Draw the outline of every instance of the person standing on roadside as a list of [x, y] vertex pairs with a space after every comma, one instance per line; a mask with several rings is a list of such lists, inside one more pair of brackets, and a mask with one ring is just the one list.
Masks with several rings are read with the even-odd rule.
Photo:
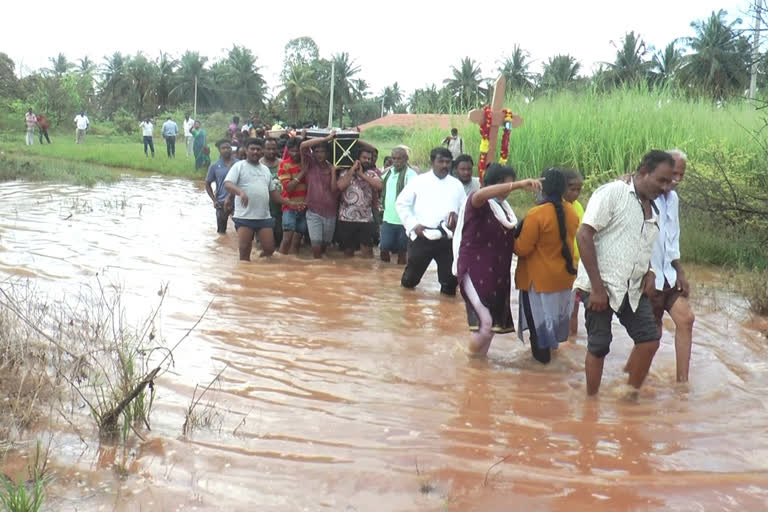
[[185, 118], [183, 124], [183, 129], [185, 138], [186, 152], [186, 156], [189, 157], [193, 155], [193, 143], [194, 139], [193, 135], [191, 131], [194, 125], [195, 121], [191, 118], [189, 113], [185, 113]]
[[42, 146], [43, 142], [43, 135], [49, 144], [51, 143], [48, 133], [48, 129], [50, 125], [50, 120], [46, 116], [41, 114], [42, 115], [37, 115], [37, 124], [39, 131], [39, 141]]
[[166, 143], [167, 155], [168, 158], [175, 158], [175, 147], [176, 137], [179, 131], [178, 125], [173, 121], [171, 117], [168, 117], [166, 121], [162, 126], [162, 135], [164, 138]]
[[668, 191], [672, 185], [675, 161], [667, 152], [652, 150], [644, 156], [637, 170], [628, 183], [619, 180], [600, 186], [591, 197], [576, 237], [581, 257], [575, 286], [585, 306], [585, 324], [587, 332], [587, 352], [585, 361], [586, 389], [588, 395], [598, 394], [603, 373], [604, 359], [609, 352], [612, 339], [612, 318], [616, 315], [636, 345], [627, 364], [628, 384], [637, 390], [642, 386], [659, 345], [659, 335], [649, 298], [643, 291], [653, 286], [654, 280], [650, 267], [651, 255], [659, 233], [657, 208], [653, 202], [658, 196]]
[[[225, 179], [232, 165], [239, 160], [233, 157], [232, 147], [228, 140], [222, 139], [215, 144], [220, 154], [220, 158], [209, 167], [205, 181], [205, 185], [206, 191], [213, 202], [213, 205], [216, 211], [217, 229], [217, 233], [222, 234], [226, 233], [228, 218], [232, 211], [232, 202], [224, 185]], [[216, 187], [215, 194], [211, 185], [215, 183]]]
[[74, 119], [74, 123], [76, 128], [76, 136], [75, 140], [76, 144], [81, 144], [84, 140], [87, 131], [89, 127], [89, 120], [82, 110]]
[[37, 118], [33, 112], [33, 109], [30, 108], [25, 116], [26, 130], [26, 145], [31, 146], [34, 142], [34, 133], [35, 127], [37, 123]]
[[145, 118], [139, 125], [142, 132], [143, 141], [143, 145], [145, 156], [149, 157], [147, 149], [150, 148], [153, 159], [155, 155], [153, 140], [153, 132], [154, 126], [150, 118]]
[[458, 130], [455, 128], [451, 128], [451, 135], [443, 140], [443, 145], [447, 146], [452, 155], [452, 159], [454, 160], [464, 153], [463, 148], [463, 140], [458, 134]]

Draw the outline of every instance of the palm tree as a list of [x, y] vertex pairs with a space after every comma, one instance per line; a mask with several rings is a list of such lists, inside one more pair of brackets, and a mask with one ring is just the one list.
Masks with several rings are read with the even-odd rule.
[[683, 57], [681, 51], [675, 46], [677, 41], [672, 41], [661, 51], [656, 52], [653, 57], [653, 67], [654, 77], [656, 81], [663, 84], [672, 80], [678, 71], [683, 61]]
[[210, 103], [214, 96], [207, 79], [205, 66], [209, 58], [200, 55], [199, 53], [187, 50], [181, 57], [175, 79], [176, 84], [170, 91], [169, 96], [173, 98], [177, 101], [193, 103], [194, 95], [195, 82], [197, 79], [198, 93], [198, 98], [200, 103]]
[[288, 71], [287, 76], [283, 83], [283, 88], [278, 95], [277, 99], [284, 102], [287, 112], [287, 119], [293, 123], [296, 124], [306, 119], [305, 116], [309, 105], [316, 104], [322, 100], [320, 91], [318, 87], [314, 71], [310, 66], [300, 66], [293, 67]]
[[396, 82], [391, 86], [387, 86], [382, 93], [381, 98], [383, 102], [383, 107], [386, 112], [394, 112], [398, 108], [402, 101], [402, 93], [397, 82]]
[[165, 110], [169, 105], [170, 93], [173, 87], [175, 77], [174, 75], [178, 61], [168, 54], [161, 51], [159, 56], [155, 64], [156, 68], [156, 91], [158, 106], [159, 110]]
[[136, 114], [137, 119], [141, 119], [147, 112], [144, 111], [145, 103], [149, 100], [151, 95], [154, 90], [153, 86], [156, 74], [153, 64], [140, 51], [130, 61], [126, 67], [127, 76], [131, 83], [133, 94], [135, 98]]
[[439, 113], [440, 99], [440, 94], [435, 85], [433, 83], [431, 86], [423, 89], [416, 89], [410, 97], [408, 101], [411, 113]]
[[229, 51], [225, 62], [227, 67], [225, 72], [226, 88], [235, 91], [228, 94], [235, 109], [242, 112], [253, 112], [263, 108], [266, 91], [266, 83], [256, 64], [256, 57], [249, 49], [242, 46], [234, 45]]
[[684, 61], [680, 71], [680, 79], [686, 84], [701, 89], [717, 99], [725, 97], [728, 93], [743, 90], [749, 82], [748, 65], [750, 61], [749, 43], [736, 26], [741, 23], [741, 19], [737, 19], [730, 23], [725, 22], [727, 12], [721, 9], [716, 14], [714, 10], [708, 20], [693, 21], [691, 25], [697, 35], [686, 39], [693, 53], [684, 57]]
[[52, 66], [52, 67], [46, 70], [58, 76], [64, 75], [74, 67], [62, 53], [58, 53], [56, 57], [51, 57], [48, 59]]
[[459, 68], [451, 67], [453, 77], [444, 80], [445, 87], [452, 95], [455, 101], [455, 105], [459, 110], [464, 110], [478, 106], [482, 101], [485, 90], [482, 86], [483, 80], [480, 67], [470, 57], [464, 57], [461, 62]]
[[359, 98], [360, 92], [355, 86], [360, 84], [355, 83], [354, 76], [360, 71], [360, 67], [355, 65], [354, 61], [350, 60], [348, 52], [343, 52], [333, 56], [334, 70], [334, 97], [335, 117], [339, 123], [341, 123], [345, 105], [352, 103], [357, 98]]
[[561, 54], [550, 58], [544, 66], [544, 70], [541, 79], [541, 83], [542, 87], [552, 89], [561, 89], [570, 87], [576, 82], [580, 68], [580, 63], [573, 57], [567, 54], [565, 55]]
[[506, 87], [507, 91], [525, 91], [530, 90], [533, 86], [533, 75], [529, 70], [530, 64], [528, 52], [521, 49], [519, 45], [515, 45], [511, 56], [504, 59], [498, 69], [499, 73], [506, 79]]
[[77, 71], [83, 75], [88, 74], [92, 75], [96, 68], [96, 64], [87, 56], [79, 59], [79, 63], [77, 66]]
[[130, 59], [128, 59], [119, 52], [115, 52], [110, 56], [104, 57], [105, 63], [102, 67], [102, 79], [99, 87], [102, 100], [102, 109], [107, 116], [111, 116], [116, 111], [127, 96], [130, 88], [130, 83], [127, 77], [127, 65]]
[[613, 42], [611, 44], [618, 49], [613, 63], [606, 63], [615, 84], [633, 83], [646, 80], [648, 77], [652, 63], [646, 57], [648, 53], [645, 42], [633, 31], [626, 33], [620, 46]]

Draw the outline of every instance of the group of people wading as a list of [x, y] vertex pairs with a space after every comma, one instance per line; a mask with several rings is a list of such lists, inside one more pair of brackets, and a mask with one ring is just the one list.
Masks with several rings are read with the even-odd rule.
[[[453, 297], [458, 289], [464, 299], [471, 336], [467, 350], [472, 357], [485, 357], [495, 335], [516, 330], [511, 306], [512, 256], [517, 255], [514, 279], [519, 299], [517, 330], [521, 341], [526, 330], [533, 358], [546, 365], [559, 345], [576, 332], [579, 303], [583, 303], [587, 342], [585, 366], [587, 394], [594, 395], [599, 391], [605, 357], [610, 350], [614, 314], [635, 344], [625, 367], [630, 387], [640, 389], [660, 343], [663, 311], [669, 312], [675, 324], [675, 347], [678, 382], [687, 382], [694, 317], [687, 299], [690, 289], [680, 262], [677, 187], [686, 170], [686, 155], [678, 150], [647, 152], [634, 173], [599, 187], [592, 195], [585, 210], [578, 201], [583, 179], [576, 170], [547, 168], [538, 179], [517, 180], [514, 168], [491, 163], [481, 184], [472, 176], [474, 163], [469, 155], [455, 155], [446, 147], [435, 148], [430, 155], [431, 169], [420, 173], [409, 162], [409, 148], [398, 145], [379, 170], [377, 149], [360, 139], [357, 144], [357, 158], [351, 168], [338, 170], [329, 162], [327, 145], [336, 135], [332, 131], [326, 138], [306, 138], [298, 134], [286, 142], [282, 157], [278, 157], [274, 139], [249, 138], [245, 143], [245, 160], [234, 159], [229, 139], [216, 144], [222, 157], [210, 166], [206, 185], [217, 212], [218, 232], [225, 232], [230, 208], [238, 235], [240, 260], [249, 260], [254, 239], [259, 239], [262, 257], [272, 255], [277, 243], [282, 254], [297, 254], [307, 236], [315, 258], [321, 258], [335, 242], [348, 258], [359, 249], [364, 257], [373, 257], [373, 245], [379, 245], [381, 261], [405, 264], [400, 285], [414, 289], [434, 260], [441, 293]], [[537, 204], [519, 221], [506, 197], [521, 190], [536, 193]]]

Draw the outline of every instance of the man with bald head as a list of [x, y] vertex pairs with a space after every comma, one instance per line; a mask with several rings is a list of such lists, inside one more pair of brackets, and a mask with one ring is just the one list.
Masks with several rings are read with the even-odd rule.
[[[688, 300], [689, 292], [689, 285], [680, 262], [680, 254], [679, 241], [680, 237], [679, 208], [679, 200], [675, 189], [681, 182], [685, 174], [687, 159], [686, 154], [679, 150], [667, 150], [675, 162], [671, 189], [657, 198], [654, 202], [658, 210], [659, 228], [659, 235], [653, 249], [651, 260], [651, 272], [655, 281], [644, 290], [650, 300], [660, 337], [662, 333], [662, 318], [666, 310], [669, 314], [675, 325], [676, 382], [688, 382], [692, 340], [692, 331], [695, 317]], [[629, 366], [634, 356], [634, 351], [627, 364]]]
[[418, 174], [408, 165], [408, 152], [403, 148], [396, 147], [392, 151], [393, 166], [382, 175], [382, 188], [380, 202], [383, 206], [383, 216], [381, 228], [381, 234], [380, 257], [383, 262], [391, 262], [391, 253], [397, 254], [397, 263], [403, 266], [406, 262], [406, 257], [408, 241], [405, 230], [395, 206], [397, 197], [411, 178]]

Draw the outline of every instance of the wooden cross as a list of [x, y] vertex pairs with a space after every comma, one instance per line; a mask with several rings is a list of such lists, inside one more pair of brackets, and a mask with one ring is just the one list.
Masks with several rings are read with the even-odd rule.
[[[504, 76], [499, 76], [494, 85], [494, 92], [491, 107], [491, 125], [489, 135], [489, 147], [487, 160], [489, 164], [495, 160], [496, 156], [496, 148], [498, 140], [498, 132], [500, 127], [504, 125], [505, 116], [503, 110], [506, 88], [506, 81]], [[483, 109], [470, 110], [468, 117], [471, 122], [481, 126], [484, 122], [484, 113]], [[518, 114], [513, 114], [511, 128], [517, 128], [523, 124], [523, 120]]]

